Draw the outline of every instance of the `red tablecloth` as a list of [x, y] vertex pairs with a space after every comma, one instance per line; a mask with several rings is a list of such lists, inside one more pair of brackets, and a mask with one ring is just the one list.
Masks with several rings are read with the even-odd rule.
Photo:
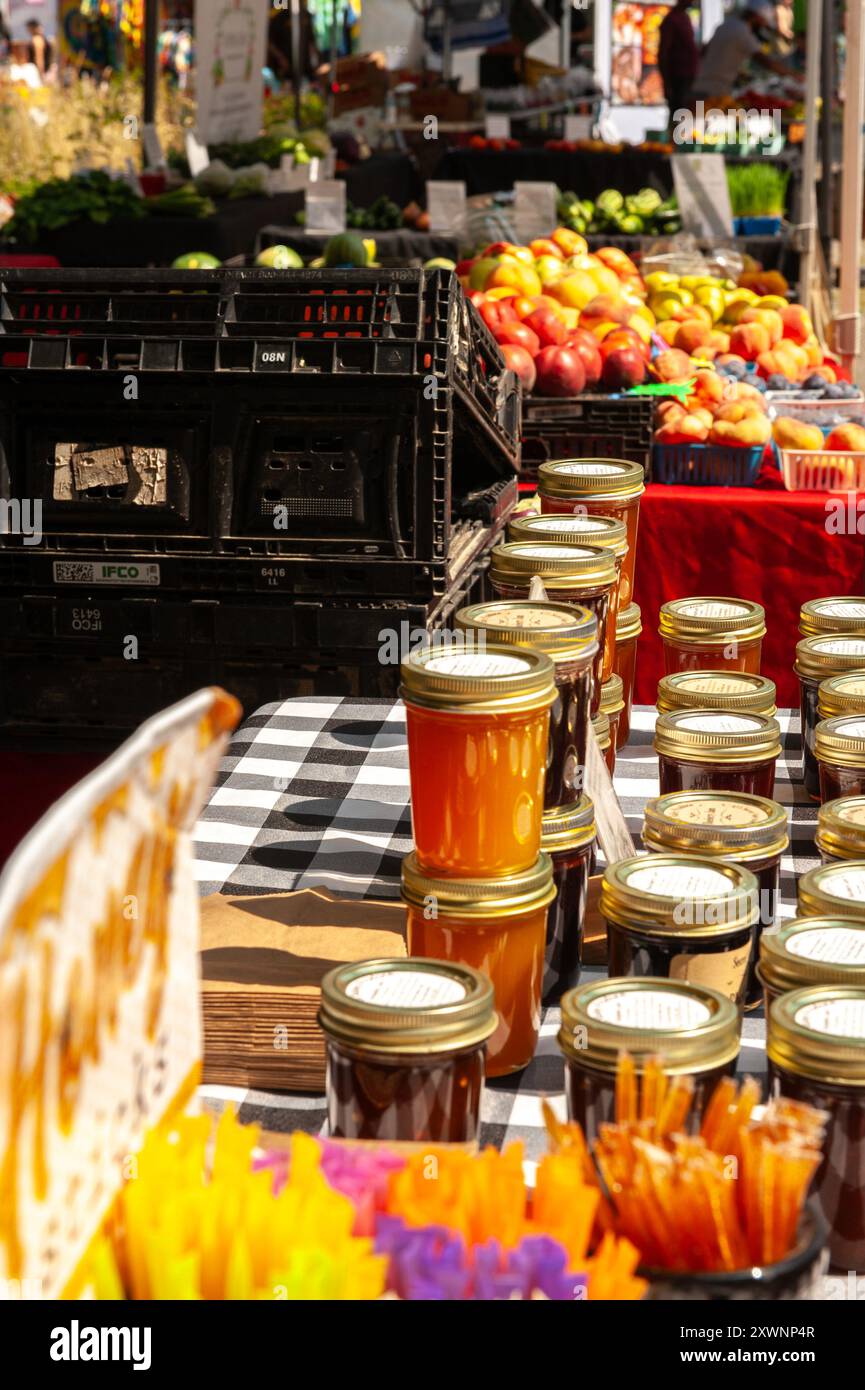
[[[814, 597], [865, 593], [865, 534], [834, 534], [827, 530], [827, 494], [783, 491], [776, 486], [774, 490], [649, 485], [641, 502], [635, 596], [642, 609], [643, 628], [638, 651], [635, 699], [637, 703], [654, 704], [664, 656], [657, 630], [659, 606], [667, 600], [694, 595], [721, 595], [753, 599], [765, 605], [768, 631], [763, 643], [762, 672], [776, 681], [778, 707], [798, 707], [798, 683], [792, 671], [801, 603]], [[865, 503], [862, 499], [861, 529], [865, 533]]]

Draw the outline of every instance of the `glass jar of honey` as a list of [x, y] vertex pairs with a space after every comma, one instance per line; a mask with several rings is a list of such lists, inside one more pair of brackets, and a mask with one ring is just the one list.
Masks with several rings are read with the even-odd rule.
[[620, 605], [616, 625], [616, 641], [614, 657], [614, 671], [622, 678], [625, 704], [618, 726], [617, 748], [625, 747], [630, 735], [636, 668], [638, 641], [642, 628], [640, 607], [635, 603], [631, 603], [623, 610]]
[[786, 809], [775, 801], [752, 795], [712, 792], [678, 792], [651, 800], [646, 804], [642, 837], [645, 848], [658, 853], [691, 855], [716, 862], [745, 865], [756, 877], [759, 891], [759, 907], [744, 1005], [751, 1009], [761, 1003], [762, 991], [756, 972], [760, 934], [775, 924], [779, 894], [781, 858], [789, 846], [788, 819]]
[[556, 697], [551, 709], [544, 796], [544, 809], [569, 805], [579, 799], [584, 782], [593, 664], [598, 652], [597, 621], [588, 609], [577, 606], [525, 600], [521, 602], [501, 601], [478, 604], [462, 609], [455, 615], [454, 626], [477, 642], [481, 633], [491, 641], [514, 647], [527, 646], [544, 652], [554, 663]]
[[620, 677], [614, 672], [602, 687], [600, 707], [600, 712], [607, 714], [608, 719], [612, 753], [612, 766], [611, 771], [615, 771], [615, 758], [618, 745], [618, 731], [621, 716], [625, 706], [623, 690], [623, 683]]
[[539, 852], [549, 732], [549, 711], [556, 694], [553, 663], [545, 653], [527, 648], [488, 645], [484, 648], [445, 652], [434, 647], [415, 651], [401, 664], [401, 693], [406, 709], [413, 835], [419, 861], [431, 873], [473, 876], [506, 874], [531, 868]]
[[819, 866], [806, 872], [797, 881], [797, 912], [799, 917], [826, 916], [842, 915], [865, 921], [865, 859], [859, 860], [844, 860]]
[[653, 854], [622, 860], [606, 868], [602, 882], [600, 911], [607, 923], [609, 972], [611, 976], [654, 976], [708, 985], [740, 1005], [744, 1004], [754, 932], [759, 912], [757, 879], [743, 866], [686, 856]]
[[600, 697], [600, 685], [612, 670], [615, 623], [614, 603], [616, 574], [614, 557], [611, 551], [583, 545], [564, 545], [539, 541], [504, 544], [493, 548], [489, 572], [490, 585], [499, 599], [528, 600], [533, 577], [539, 576], [551, 602], [576, 604], [589, 609], [597, 619], [599, 648], [594, 667], [593, 712]]
[[800, 610], [799, 632], [803, 636], [830, 634], [865, 635], [865, 596], [839, 596], [814, 599], [803, 604]]
[[534, 1054], [538, 1036], [546, 941], [547, 908], [555, 896], [551, 861], [542, 853], [527, 871], [493, 878], [447, 879], [428, 876], [420, 866], [415, 852], [402, 861], [402, 896], [407, 906], [407, 945], [409, 953], [469, 965], [488, 976], [494, 988], [498, 1024], [488, 1043], [486, 1074], [493, 1078], [525, 1068]]
[[592, 725], [599, 749], [612, 778], [615, 768], [615, 748], [612, 742], [609, 717], [605, 712], [599, 712], [592, 720]]
[[759, 604], [745, 599], [710, 596], [685, 598], [667, 602], [661, 605], [659, 629], [664, 649], [665, 672], [717, 670], [737, 670], [759, 675], [763, 637], [766, 632], [764, 608]]
[[589, 878], [594, 864], [596, 833], [593, 802], [584, 794], [576, 805], [544, 813], [541, 848], [551, 858], [556, 896], [548, 907], [543, 998], [544, 1005], [556, 1004], [565, 991], [574, 987], [579, 981], [580, 961]]
[[659, 783], [662, 794], [678, 791], [730, 791], [771, 798], [774, 790], [775, 762], [781, 750], [780, 727], [775, 719], [760, 715], [717, 712], [713, 710], [679, 710], [659, 716], [655, 725], [654, 747], [659, 759]]
[[820, 720], [848, 715], [865, 715], [865, 671], [855, 670], [821, 680], [818, 690], [818, 716]]
[[815, 843], [824, 864], [845, 860], [865, 859], [865, 796], [853, 796], [825, 802], [819, 808]]
[[814, 750], [814, 739], [818, 721], [819, 686], [830, 677], [853, 671], [865, 671], [865, 636], [825, 635], [813, 635], [804, 638], [797, 643], [794, 669], [799, 679], [804, 785], [812, 800], [819, 800], [819, 773]]
[[600, 515], [537, 515], [523, 514], [512, 519], [508, 526], [508, 540], [513, 543], [538, 541], [556, 544], [575, 545], [586, 545], [608, 549], [613, 553], [616, 567], [616, 583], [612, 607], [617, 616], [620, 607], [621, 577], [628, 551], [627, 528], [623, 521]]
[[679, 671], [662, 677], [658, 685], [657, 709], [660, 714], [682, 709], [708, 709], [737, 713], [754, 713], [772, 717], [776, 714], [776, 683], [764, 676], [744, 672], [707, 670], [703, 671]]
[[473, 1143], [478, 1137], [486, 1044], [497, 1026], [492, 985], [484, 975], [463, 965], [423, 959], [372, 959], [335, 967], [323, 979], [319, 1020], [326, 1042], [326, 1091], [329, 1134], [334, 1137], [358, 1140]]
[[770, 1095], [784, 1097], [819, 1108], [829, 1114], [822, 1161], [810, 1187], [830, 1227], [828, 1243], [831, 1265], [843, 1271], [865, 1272], [865, 990], [834, 984], [798, 989], [781, 995], [772, 1003], [767, 1020], [767, 1053]]
[[714, 989], [698, 983], [648, 977], [639, 979], [613, 978], [584, 984], [565, 995], [561, 1004], [562, 1024], [557, 1040], [565, 1059], [565, 1085], [569, 1119], [581, 1126], [590, 1145], [598, 1136], [601, 1124], [614, 1122], [616, 1073], [620, 1051], [626, 1050], [632, 1056], [639, 1080], [650, 1058], [661, 1056], [667, 1076], [691, 1076], [694, 1080], [694, 1101], [688, 1118], [693, 1131], [698, 1128], [704, 1108], [721, 1077], [733, 1073], [740, 1045], [739, 1013], [732, 1001]]
[[764, 932], [761, 938], [758, 974], [763, 989], [767, 1016], [773, 1000], [781, 994], [800, 988], [818, 985], [847, 985], [865, 989], [865, 923], [842, 917], [810, 917], [794, 919], [780, 924], [774, 929]]
[[819, 721], [815, 731], [814, 749], [819, 771], [821, 801], [861, 795], [865, 790], [865, 717], [858, 715], [846, 715]]
[[620, 596], [620, 605], [627, 606], [633, 599], [640, 501], [644, 491], [644, 471], [641, 465], [626, 460], [606, 459], [563, 459], [543, 463], [538, 470], [538, 493], [542, 514], [601, 515], [623, 521], [627, 528], [628, 553], [623, 566]]

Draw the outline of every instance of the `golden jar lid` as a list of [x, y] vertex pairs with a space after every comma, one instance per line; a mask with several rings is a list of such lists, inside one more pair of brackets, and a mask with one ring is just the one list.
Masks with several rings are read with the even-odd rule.
[[541, 496], [571, 499], [609, 497], [615, 500], [622, 500], [641, 496], [644, 490], [644, 470], [642, 466], [631, 461], [614, 459], [560, 459], [546, 462], [540, 465], [538, 472], [538, 491]]
[[679, 710], [659, 715], [655, 725], [654, 748], [657, 754], [685, 761], [718, 765], [763, 762], [777, 757], [781, 750], [780, 726], [774, 718], [750, 713], [744, 714], [704, 709], [700, 710]]
[[607, 714], [609, 718], [615, 717], [625, 706], [623, 680], [618, 674], [614, 673], [601, 686], [600, 703], [599, 707], [600, 711]]
[[591, 660], [598, 651], [597, 619], [589, 609], [579, 605], [554, 604], [543, 601], [524, 601], [500, 600], [467, 606], [456, 613], [453, 623], [457, 631], [473, 633], [483, 632], [495, 642], [514, 647], [527, 647], [545, 652], [554, 662], [565, 663], [583, 658]]
[[582, 544], [611, 549], [618, 560], [622, 560], [628, 551], [627, 528], [624, 522], [611, 517], [587, 514], [581, 515], [553, 514], [535, 515], [522, 514], [511, 521], [508, 527], [508, 540], [515, 543], [539, 540], [569, 545]]
[[413, 651], [401, 664], [401, 697], [411, 703], [469, 713], [496, 711], [522, 711], [551, 706], [556, 696], [554, 664], [546, 654], [531, 648], [462, 641], [455, 643], [452, 650], [435, 645]]
[[552, 864], [547, 853], [541, 853], [532, 868], [514, 874], [483, 878], [446, 878], [428, 875], [421, 868], [413, 851], [404, 858], [401, 868], [401, 896], [408, 905], [429, 911], [433, 904], [438, 916], [452, 916], [477, 918], [518, 916], [548, 905], [556, 893], [552, 875]]
[[821, 805], [818, 810], [818, 819], [815, 844], [819, 851], [840, 859], [865, 859], [865, 794], [834, 799]]
[[865, 670], [856, 670], [829, 677], [821, 682], [818, 689], [818, 712], [821, 718], [829, 718], [846, 714], [865, 714]]
[[794, 670], [800, 677], [817, 677], [821, 681], [829, 676], [859, 669], [865, 669], [865, 636], [838, 635], [830, 634], [805, 637], [797, 643]]
[[623, 609], [618, 610], [616, 622], [616, 641], [617, 645], [639, 637], [642, 630], [641, 613], [639, 605], [633, 602]]
[[822, 633], [836, 633], [865, 634], [865, 596], [839, 596], [811, 600], [802, 605], [800, 612], [799, 630], [804, 637]]
[[327, 1036], [360, 1049], [387, 1055], [445, 1053], [480, 1044], [490, 1038], [497, 1025], [493, 987], [487, 976], [467, 965], [420, 957], [374, 959], [341, 965], [329, 971], [322, 980], [319, 1024]]
[[609, 749], [611, 745], [611, 741], [610, 721], [607, 713], [599, 710], [599, 712], [592, 720], [592, 725], [599, 748], [602, 753]]
[[813, 985], [846, 984], [865, 989], [865, 923], [842, 917], [810, 917], [794, 919], [761, 932], [759, 969], [761, 982], [778, 993]]
[[490, 580], [528, 589], [534, 576], [540, 576], [546, 589], [591, 590], [613, 585], [616, 580], [615, 558], [612, 552], [596, 546], [565, 544], [540, 541], [508, 543], [493, 547], [489, 572]]
[[682, 855], [651, 854], [622, 860], [607, 867], [602, 880], [600, 910], [604, 917], [620, 926], [634, 928], [651, 935], [683, 936], [702, 939], [720, 936], [753, 926], [759, 915], [758, 882], [755, 875], [741, 865]]
[[663, 603], [659, 613], [659, 632], [661, 636], [682, 644], [703, 648], [728, 646], [734, 642], [755, 640], [764, 636], [766, 632], [764, 607], [750, 600], [717, 596], [695, 596]]
[[818, 761], [831, 765], [865, 768], [865, 715], [846, 715], [822, 720], [816, 725], [814, 747], [815, 756]]
[[542, 823], [541, 848], [547, 854], [576, 849], [592, 843], [596, 836], [593, 802], [586, 793], [581, 793], [579, 800], [571, 806], [556, 808], [544, 812]]
[[865, 921], [865, 857], [860, 860], [843, 860], [836, 863], [822, 865], [808, 871], [799, 878], [797, 886], [798, 916], [820, 916], [843, 915]]
[[667, 1074], [688, 1074], [727, 1065], [738, 1055], [740, 1044], [740, 1021], [735, 1003], [707, 985], [652, 977], [616, 977], [583, 984], [567, 992], [561, 1000], [561, 1027], [557, 1041], [566, 1058], [615, 1074], [621, 1050], [629, 1051], [639, 1072], [651, 1057], [660, 1056]]
[[865, 1086], [865, 989], [834, 984], [799, 989], [781, 995], [772, 1002], [767, 1019], [767, 1056], [770, 1061], [795, 1074], [845, 1086]]
[[676, 672], [665, 676], [658, 682], [657, 707], [660, 714], [679, 709], [708, 709], [762, 714], [771, 717], [776, 713], [776, 683], [764, 676], [729, 670], [698, 670]]
[[645, 807], [642, 839], [647, 848], [663, 852], [687, 852], [706, 857], [722, 856], [737, 861], [759, 860], [784, 853], [789, 845], [787, 810], [774, 800], [747, 793], [704, 791], [682, 791], [663, 795], [648, 801]]

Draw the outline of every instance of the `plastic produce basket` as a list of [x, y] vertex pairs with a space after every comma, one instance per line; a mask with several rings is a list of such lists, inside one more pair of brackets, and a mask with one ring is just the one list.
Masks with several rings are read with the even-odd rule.
[[652, 476], [654, 482], [672, 485], [749, 487], [756, 483], [764, 453], [764, 446], [740, 447], [718, 445], [682, 443], [678, 444], [653, 445]]
[[734, 218], [734, 231], [737, 236], [769, 236], [780, 235], [782, 228], [783, 219], [779, 216], [770, 216], [740, 216]]
[[790, 491], [800, 490], [834, 492], [865, 491], [865, 452], [816, 450], [808, 451], [781, 449], [778, 453], [785, 488]]

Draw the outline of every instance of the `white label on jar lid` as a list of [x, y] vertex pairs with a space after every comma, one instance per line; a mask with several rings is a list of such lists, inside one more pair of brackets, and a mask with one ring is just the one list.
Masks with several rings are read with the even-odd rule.
[[634, 869], [627, 877], [628, 887], [652, 895], [680, 899], [689, 898], [700, 899], [706, 896], [715, 896], [733, 891], [734, 886], [726, 875], [718, 870], [709, 867], [678, 865], [664, 865], [656, 866], [646, 865]]
[[533, 558], [591, 558], [594, 552], [587, 547], [562, 544], [542, 544], [520, 543], [520, 549], [517, 553], [521, 556], [527, 556]]
[[847, 869], [826, 877], [820, 886], [831, 896], [845, 899], [861, 901], [865, 900], [865, 871], [851, 869]]
[[519, 628], [547, 630], [573, 626], [575, 617], [550, 607], [541, 609], [524, 606], [514, 606], [490, 610], [481, 614], [478, 620], [486, 627], [495, 628]]
[[857, 600], [837, 600], [831, 599], [820, 602], [816, 607], [817, 612], [833, 617], [844, 617], [865, 619], [865, 601]]
[[576, 461], [559, 465], [556, 469], [556, 473], [574, 476], [593, 476], [620, 475], [627, 471], [621, 467], [611, 463], [605, 463], [593, 461]]
[[836, 736], [855, 738], [861, 738], [865, 737], [865, 719], [855, 717], [844, 721], [843, 725], [836, 727]]
[[590, 516], [547, 515], [531, 519], [531, 531], [550, 530], [569, 530], [577, 533], [582, 532], [611, 530], [610, 519]]
[[865, 805], [861, 804], [850, 807], [839, 807], [836, 811], [836, 815], [845, 822], [860, 825], [865, 823]]
[[812, 650], [823, 653], [853, 656], [865, 656], [865, 639], [848, 637], [826, 637], [812, 642]]
[[764, 807], [743, 802], [704, 798], [697, 798], [692, 801], [679, 802], [667, 807], [666, 814], [672, 819], [684, 823], [708, 826], [714, 825], [741, 828], [763, 823], [769, 818], [769, 813]]
[[861, 695], [865, 695], [865, 677], [858, 675], [844, 676], [839, 682], [834, 692], [838, 694]]
[[755, 685], [747, 679], [737, 680], [729, 676], [715, 675], [709, 676], [700, 675], [685, 678], [675, 684], [677, 689], [685, 688], [699, 693], [720, 694], [740, 694], [746, 685]]
[[693, 1029], [710, 1020], [712, 1015], [709, 1007], [699, 1000], [691, 998], [675, 990], [630, 990], [602, 995], [591, 1002], [587, 1010], [588, 1016], [601, 1022], [634, 1029], [663, 1031]]
[[531, 670], [531, 663], [516, 656], [491, 653], [475, 653], [465, 652], [460, 654], [444, 655], [433, 657], [425, 663], [425, 669], [436, 674], [475, 677], [484, 677], [522, 673]]
[[787, 940], [786, 947], [789, 954], [811, 960], [840, 964], [865, 965], [865, 930], [841, 927], [826, 928], [799, 931]]
[[865, 1039], [865, 1001], [854, 999], [839, 998], [832, 1000], [811, 1003], [804, 1005], [797, 1010], [794, 1019], [796, 1023], [813, 1031], [840, 1037]]
[[688, 715], [677, 721], [679, 727], [686, 727], [697, 732], [731, 734], [752, 732], [763, 728], [758, 719], [744, 715], [720, 714], [698, 714]]
[[746, 605], [729, 602], [705, 601], [697, 599], [680, 603], [675, 611], [690, 616], [725, 619], [751, 613], [751, 609]]
[[418, 1009], [458, 1003], [467, 997], [467, 989], [461, 982], [451, 976], [430, 971], [396, 969], [365, 974], [351, 981], [346, 988], [346, 996], [366, 1003], [397, 1009]]

